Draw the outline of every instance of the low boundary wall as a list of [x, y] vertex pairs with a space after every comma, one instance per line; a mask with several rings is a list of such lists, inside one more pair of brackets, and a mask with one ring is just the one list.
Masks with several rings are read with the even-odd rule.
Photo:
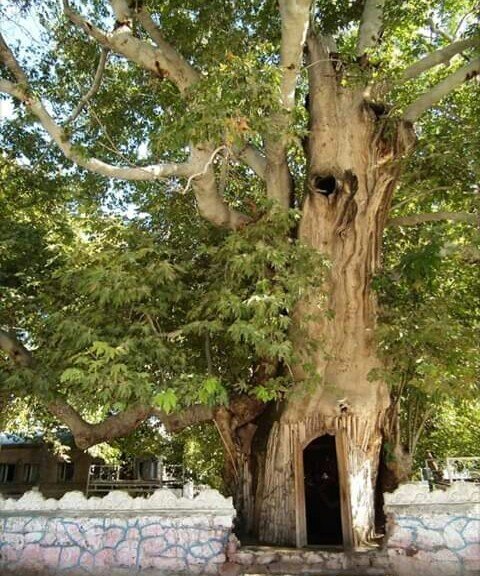
[[158, 490], [148, 498], [133, 498], [123, 492], [115, 491], [102, 498], [92, 497], [87, 499], [81, 492], [68, 492], [60, 500], [46, 499], [38, 492], [32, 490], [17, 500], [0, 500], [0, 571], [2, 575], [66, 575], [70, 576], [135, 574], [144, 570], [150, 575], [180, 572], [215, 574], [226, 559], [226, 549], [235, 512], [230, 498], [224, 498], [215, 490], [203, 490], [195, 498], [178, 497], [168, 489]]
[[436, 490], [429, 492], [428, 486], [423, 484], [404, 484], [391, 494], [385, 494], [385, 510], [387, 517], [387, 553], [393, 573], [398, 576], [411, 576], [415, 574], [423, 576], [480, 576], [480, 485], [466, 482], [459, 482], [444, 490]]
[[171, 573], [206, 574], [276, 573], [281, 574], [347, 574], [407, 576], [480, 576], [480, 485], [460, 481], [448, 489], [430, 492], [426, 484], [405, 484], [392, 494], [385, 494], [385, 510], [387, 517], [387, 535], [384, 547], [376, 550], [335, 551], [283, 549], [272, 547], [247, 547], [236, 550], [236, 540], [231, 534], [235, 512], [230, 498], [225, 498], [214, 490], [203, 490], [194, 498], [179, 497], [169, 490], [158, 490], [149, 498], [133, 497], [117, 490], [102, 498], [85, 498], [81, 492], [68, 492], [60, 500], [46, 499], [37, 491], [28, 492], [19, 500], [0, 500], [0, 575], [5, 576], [129, 576], [137, 575], [159, 576]]

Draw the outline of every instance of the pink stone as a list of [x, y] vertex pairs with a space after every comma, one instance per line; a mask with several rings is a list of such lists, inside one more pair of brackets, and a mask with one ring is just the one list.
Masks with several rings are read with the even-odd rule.
[[125, 538], [127, 540], [136, 540], [140, 539], [140, 532], [138, 528], [129, 528], [127, 531]]
[[98, 550], [103, 548], [103, 530], [99, 527], [94, 527], [87, 530], [84, 535], [85, 545], [89, 548], [93, 550]]
[[212, 552], [208, 544], [198, 545], [192, 547], [187, 557], [188, 562], [192, 564], [197, 564], [201, 563], [201, 564], [205, 563], [206, 559], [212, 556]]
[[10, 545], [11, 544], [7, 544], [2, 547], [2, 557], [7, 563], [12, 562], [16, 562], [18, 559], [19, 554], [18, 553], [14, 546]]
[[413, 539], [411, 531], [402, 527], [396, 526], [394, 529], [393, 533], [388, 540], [388, 548], [407, 548], [412, 545]]
[[470, 520], [470, 521], [465, 528], [463, 532], [463, 535], [466, 542], [475, 543], [480, 542], [480, 520]]
[[81, 551], [78, 546], [71, 546], [67, 547], [63, 547], [60, 554], [59, 565], [60, 568], [69, 568], [77, 565], [80, 555]]
[[471, 560], [475, 560], [479, 562], [479, 568], [480, 566], [480, 543], [477, 543], [468, 545], [457, 553], [465, 559]]
[[454, 563], [458, 564], [459, 562], [458, 558], [454, 553], [447, 549], [443, 549], [434, 553], [426, 554], [425, 555], [427, 559], [430, 558], [435, 562], [441, 563], [445, 562], [446, 563]]
[[120, 541], [124, 539], [124, 531], [120, 528], [116, 528], [112, 527], [107, 530], [104, 536], [104, 546], [113, 548], [118, 545]]
[[43, 559], [46, 566], [50, 567], [57, 568], [61, 549], [62, 548], [58, 547], [51, 546], [43, 548]]
[[47, 530], [44, 535], [41, 541], [42, 545], [46, 546], [55, 545], [56, 543], [56, 537], [55, 532]]
[[24, 535], [25, 542], [26, 544], [39, 542], [42, 538], [43, 536], [43, 532], [29, 532]]
[[184, 561], [180, 559], [171, 559], [160, 557], [151, 558], [152, 567], [167, 571], [175, 572], [179, 572], [185, 569], [186, 565]]
[[42, 561], [43, 557], [42, 549], [39, 544], [28, 544], [22, 549], [21, 554], [20, 563], [25, 564], [33, 565], [34, 566], [38, 566], [38, 563]]
[[183, 548], [179, 546], [171, 546], [166, 549], [166, 550], [161, 552], [161, 555], [168, 558], [181, 558], [184, 556], [185, 552]]
[[80, 558], [79, 565], [80, 567], [85, 569], [89, 569], [93, 568], [94, 562], [94, 556], [90, 552], [84, 551], [81, 556]]
[[81, 546], [83, 546], [85, 542], [84, 536], [82, 532], [80, 530], [78, 525], [71, 523], [73, 524], [68, 524], [65, 526], [67, 534], [68, 534], [72, 542], [73, 542]]
[[183, 543], [180, 532], [179, 530], [178, 532], [173, 529], [169, 528], [164, 531], [164, 536], [166, 540], [169, 544], [176, 544], [179, 539]]
[[6, 543], [16, 548], [17, 549], [19, 549], [23, 548], [25, 541], [24, 535], [23, 534], [11, 533], [4, 533], [2, 537], [2, 540]]
[[427, 530], [419, 530], [417, 538], [417, 545], [420, 549], [429, 550], [436, 549], [439, 547], [444, 546], [444, 541], [442, 536], [440, 532]]
[[[225, 551], [225, 545], [220, 541], [211, 541], [209, 544], [211, 551], [215, 554], [220, 554], [220, 553]], [[301, 563], [303, 562], [302, 558], [299, 555], [298, 560], [299, 558], [298, 562]], [[292, 561], [292, 558], [289, 558], [290, 561]]]
[[142, 528], [141, 531], [143, 537], [152, 537], [159, 536], [163, 535], [164, 531], [165, 531], [163, 527], [159, 524], [152, 524]]
[[141, 554], [148, 557], [162, 555], [164, 554], [165, 544], [165, 540], [162, 538], [148, 538], [141, 543]]
[[446, 544], [447, 548], [452, 549], [460, 548], [464, 546], [464, 542], [461, 534], [457, 531], [453, 525], [450, 525], [445, 528], [444, 533], [444, 537]]
[[95, 567], [103, 568], [106, 567], [112, 567], [114, 564], [114, 550], [110, 548], [104, 548], [97, 552], [94, 556], [94, 563]]
[[115, 551], [115, 557], [116, 565], [119, 566], [134, 567], [136, 564], [137, 555], [138, 551], [138, 542], [134, 541], [124, 541], [119, 545]]

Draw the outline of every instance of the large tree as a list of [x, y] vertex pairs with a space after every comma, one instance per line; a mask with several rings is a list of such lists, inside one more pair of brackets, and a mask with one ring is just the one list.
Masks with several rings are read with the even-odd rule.
[[[14, 100], [17, 112], [5, 133], [5, 147], [37, 171], [40, 164], [96, 194], [101, 206], [75, 224], [47, 262], [57, 270], [32, 326], [25, 328], [23, 345], [5, 317], [0, 346], [23, 371], [22, 380], [73, 433], [80, 448], [126, 434], [154, 414], [171, 430], [214, 420], [226, 450], [226, 478], [247, 529], [269, 543], [305, 543], [302, 450], [312, 439], [327, 433], [336, 437], [343, 496], [344, 541], [357, 546], [374, 537], [375, 495], [382, 439], [391, 432], [390, 395], [376, 341], [377, 304], [371, 281], [379, 271], [385, 227], [451, 221], [474, 225], [479, 221], [470, 198], [450, 209], [441, 178], [435, 183], [424, 157], [422, 181], [441, 193], [424, 204], [435, 212], [390, 216], [393, 195], [415, 146], [415, 124], [426, 118], [441, 118], [448, 135], [455, 118], [442, 113], [442, 104], [456, 93], [478, 92], [479, 40], [475, 2], [426, 2], [281, 0], [277, 2], [158, 2], [94, 1], [77, 6], [65, 0], [60, 12], [55, 3], [41, 2], [29, 15], [40, 17], [45, 28], [40, 47], [25, 49], [23, 33], [0, 39], [1, 72], [0, 91]], [[107, 215], [107, 198], [123, 196], [144, 212], [129, 222]], [[462, 184], [472, 186], [475, 170], [465, 162]], [[78, 200], [69, 204], [70, 219], [81, 211]], [[408, 194], [423, 195], [407, 177]], [[12, 387], [20, 383], [18, 372], [6, 378]], [[97, 412], [88, 397], [96, 390]], [[423, 205], [407, 198], [403, 207]], [[194, 217], [195, 206], [207, 225]], [[6, 20], [16, 9], [4, 8]], [[435, 146], [435, 131], [426, 140]]]

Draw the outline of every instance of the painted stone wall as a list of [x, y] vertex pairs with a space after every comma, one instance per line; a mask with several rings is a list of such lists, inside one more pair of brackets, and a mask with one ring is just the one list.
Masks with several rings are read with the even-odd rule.
[[216, 574], [225, 560], [226, 547], [231, 530], [234, 511], [231, 500], [223, 497], [215, 490], [205, 490], [193, 499], [179, 497], [164, 488], [147, 498], [132, 498], [122, 491], [111, 492], [103, 498], [85, 498], [81, 492], [70, 492], [59, 500], [46, 499], [38, 492], [29, 492], [19, 500], [0, 500], [0, 574], [26, 576], [30, 574], [81, 576], [92, 575], [136, 574], [144, 570], [152, 576], [173, 572], [186, 571], [193, 574]]
[[394, 572], [397, 576], [409, 576], [416, 574], [423, 576], [480, 576], [480, 485], [459, 481], [446, 490], [436, 490], [429, 492], [428, 486], [421, 484], [405, 484], [392, 494], [385, 494], [385, 511], [387, 515], [388, 531], [387, 549], [389, 560]]

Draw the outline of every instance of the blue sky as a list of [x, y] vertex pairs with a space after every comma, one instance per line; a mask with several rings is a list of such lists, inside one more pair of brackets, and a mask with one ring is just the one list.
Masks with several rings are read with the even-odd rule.
[[[20, 14], [19, 7], [8, 5], [2, 8], [0, 23], [0, 31], [9, 46], [13, 49], [16, 56], [21, 56], [21, 46], [31, 46], [35, 44], [41, 45], [41, 37], [42, 29], [38, 22], [34, 9], [32, 9], [26, 14]], [[13, 101], [9, 98], [0, 100], [0, 119], [10, 117], [13, 112]]]

